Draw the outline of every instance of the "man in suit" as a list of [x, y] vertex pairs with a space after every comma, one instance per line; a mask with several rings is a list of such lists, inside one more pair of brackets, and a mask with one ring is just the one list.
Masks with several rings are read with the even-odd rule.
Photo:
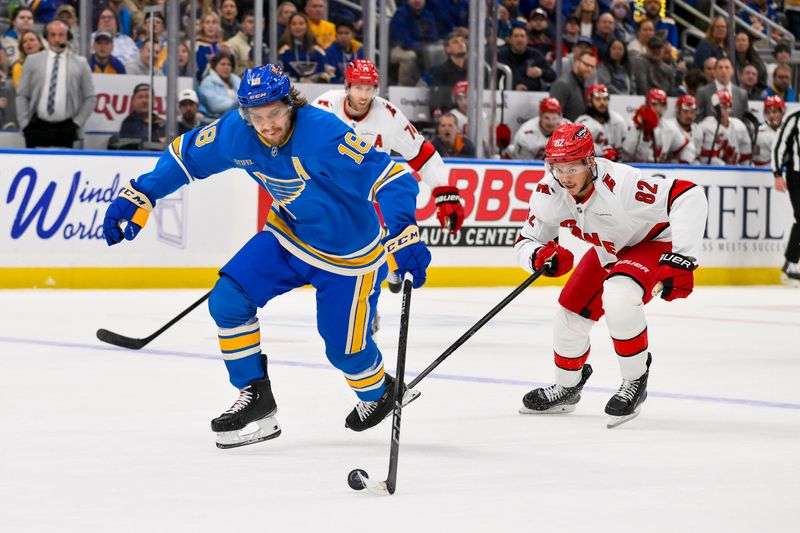
[[726, 57], [718, 59], [714, 67], [714, 81], [704, 86], [698, 90], [696, 96], [698, 104], [697, 119], [698, 122], [707, 116], [713, 116], [713, 110], [711, 102], [712, 97], [718, 90], [725, 89], [733, 96], [733, 105], [731, 116], [735, 117], [741, 120], [748, 110], [748, 95], [745, 90], [733, 84], [732, 81], [734, 70], [730, 59]]
[[16, 104], [19, 124], [23, 131], [27, 147], [54, 146], [71, 148], [76, 140], [80, 139], [79, 131], [85, 124], [93, 110], [96, 98], [90, 69], [86, 59], [68, 50], [68, 27], [62, 20], [53, 20], [46, 26], [46, 36], [50, 50], [29, 56], [26, 60], [17, 92]]

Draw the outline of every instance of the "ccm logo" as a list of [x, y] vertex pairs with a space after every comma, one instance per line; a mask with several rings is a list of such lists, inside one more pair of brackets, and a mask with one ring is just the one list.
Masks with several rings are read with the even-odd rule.
[[404, 247], [420, 241], [420, 236], [419, 229], [415, 226], [410, 226], [397, 237], [386, 242], [385, 247], [385, 251], [390, 254], [391, 254]]

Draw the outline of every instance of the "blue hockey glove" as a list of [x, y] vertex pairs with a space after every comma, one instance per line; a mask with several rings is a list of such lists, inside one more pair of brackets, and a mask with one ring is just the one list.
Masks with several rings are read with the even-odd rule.
[[136, 190], [130, 184], [121, 190], [120, 194], [109, 206], [106, 211], [103, 225], [105, 238], [109, 246], [119, 243], [123, 240], [133, 240], [145, 224], [153, 207], [151, 200], [144, 194]]
[[413, 276], [412, 284], [415, 289], [423, 286], [426, 280], [426, 270], [431, 260], [431, 255], [425, 244], [421, 241], [418, 227], [414, 225], [409, 225], [400, 234], [388, 239], [384, 245], [387, 255], [389, 269], [394, 272], [402, 279], [407, 271]]

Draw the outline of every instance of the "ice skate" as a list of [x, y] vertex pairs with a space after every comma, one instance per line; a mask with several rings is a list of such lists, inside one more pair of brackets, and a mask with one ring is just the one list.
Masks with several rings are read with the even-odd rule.
[[564, 387], [558, 384], [555, 384], [545, 388], [537, 388], [527, 393], [523, 398], [523, 406], [519, 410], [519, 414], [546, 414], [569, 413], [574, 411], [578, 402], [581, 397], [581, 390], [592, 373], [591, 365], [585, 364], [582, 369], [581, 378], [578, 384], [573, 387]]
[[648, 352], [647, 369], [642, 376], [635, 380], [629, 380], [623, 379], [622, 384], [617, 392], [609, 401], [606, 406], [605, 411], [609, 416], [607, 423], [607, 428], [612, 428], [620, 425], [638, 416], [642, 404], [645, 400], [647, 396], [647, 384], [650, 366], [652, 358]]
[[[395, 379], [386, 372], [384, 375], [384, 393], [377, 401], [360, 401], [347, 417], [345, 423], [345, 427], [358, 432], [374, 427], [391, 414], [393, 409], [394, 387]], [[417, 399], [421, 394], [420, 392], [406, 387], [403, 396], [402, 405], [405, 406]]]
[[782, 268], [781, 273], [781, 282], [788, 286], [800, 288], [800, 265], [797, 263], [786, 262]]
[[[240, 390], [240, 395], [236, 402], [224, 413], [211, 421], [211, 428], [217, 434], [216, 447], [223, 449], [238, 447], [276, 438], [280, 435], [281, 429], [275, 417], [277, 406], [271, 390], [271, 385], [268, 377], [253, 382]], [[245, 432], [246, 427], [254, 422], [257, 428], [252, 431]]]

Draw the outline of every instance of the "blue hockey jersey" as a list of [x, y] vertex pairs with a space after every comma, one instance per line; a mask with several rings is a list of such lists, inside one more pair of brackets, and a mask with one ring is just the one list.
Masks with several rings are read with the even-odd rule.
[[334, 115], [307, 104], [296, 111], [294, 126], [287, 140], [280, 146], [272, 146], [234, 110], [208, 126], [190, 131], [175, 139], [160, 158], [154, 170], [134, 180], [133, 186], [154, 201], [168, 195], [184, 185], [231, 168], [242, 168], [274, 198], [265, 229], [273, 233], [285, 249], [307, 263], [331, 272], [346, 275], [360, 275], [377, 269], [385, 260], [380, 224], [373, 202], [377, 201], [390, 233], [397, 234], [410, 224], [416, 224], [415, 211], [418, 186], [414, 178], [385, 154], [375, 150]]

